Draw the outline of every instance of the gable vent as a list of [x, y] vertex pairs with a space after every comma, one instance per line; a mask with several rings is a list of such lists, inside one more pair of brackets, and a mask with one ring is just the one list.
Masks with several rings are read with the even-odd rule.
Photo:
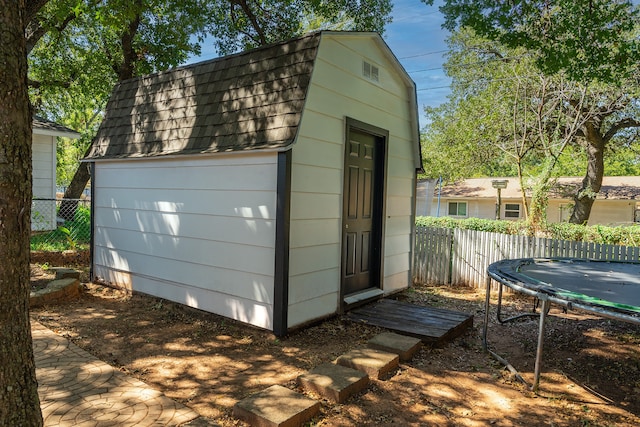
[[376, 82], [379, 82], [379, 68], [366, 61], [363, 61], [363, 76], [366, 78]]

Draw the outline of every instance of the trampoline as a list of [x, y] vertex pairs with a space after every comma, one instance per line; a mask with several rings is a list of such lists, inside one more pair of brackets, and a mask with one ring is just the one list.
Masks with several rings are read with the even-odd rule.
[[[526, 316], [539, 316], [538, 338], [534, 374], [534, 383], [530, 387], [534, 392], [538, 389], [541, 370], [545, 323], [551, 302], [567, 309], [581, 309], [602, 316], [640, 325], [640, 262], [606, 261], [566, 258], [547, 258], [543, 259], [526, 258], [499, 261], [489, 265], [487, 272], [485, 311], [485, 319], [483, 331], [483, 348], [508, 367], [523, 382], [527, 383], [507, 361], [488, 348], [487, 335], [489, 320], [491, 278], [499, 283], [497, 317], [499, 322], [504, 323]], [[540, 303], [539, 313], [526, 313], [506, 319], [501, 319], [502, 292], [504, 285], [522, 294], [535, 297]]]

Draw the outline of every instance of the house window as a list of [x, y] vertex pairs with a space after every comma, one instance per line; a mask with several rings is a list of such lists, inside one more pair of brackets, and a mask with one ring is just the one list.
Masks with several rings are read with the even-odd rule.
[[506, 203], [505, 206], [504, 217], [507, 218], [520, 218], [520, 204], [516, 204]]
[[559, 218], [560, 222], [568, 222], [569, 219], [572, 212], [573, 206], [573, 204], [566, 203], [562, 203], [559, 207], [560, 212], [559, 213]]
[[379, 68], [366, 61], [363, 61], [363, 76], [373, 81], [378, 82], [379, 80]]
[[467, 202], [449, 202], [448, 205], [448, 215], [451, 216], [457, 216], [466, 217], [467, 215]]

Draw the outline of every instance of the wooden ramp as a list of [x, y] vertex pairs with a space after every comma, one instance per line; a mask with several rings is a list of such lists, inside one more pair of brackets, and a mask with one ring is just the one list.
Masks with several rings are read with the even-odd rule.
[[411, 336], [421, 339], [425, 344], [439, 345], [458, 337], [473, 325], [473, 315], [445, 309], [421, 306], [389, 299], [383, 299], [376, 302], [360, 307], [349, 312], [346, 316], [354, 321], [358, 321], [388, 329], [399, 334]]

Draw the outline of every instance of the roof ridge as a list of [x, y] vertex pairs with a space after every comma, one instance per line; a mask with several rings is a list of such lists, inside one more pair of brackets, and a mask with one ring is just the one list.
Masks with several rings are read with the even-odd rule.
[[[132, 81], [136, 81], [141, 79], [154, 77], [199, 67], [240, 57], [253, 55], [257, 52], [264, 51], [279, 46], [293, 43], [307, 38], [318, 37], [323, 33], [331, 32], [327, 30], [316, 30], [295, 38], [279, 41], [264, 45], [255, 47], [250, 49], [208, 59], [192, 63], [180, 65], [175, 67], [164, 70], [161, 70], [137, 76], [117, 82], [117, 86]], [[348, 33], [346, 30], [344, 33]]]

